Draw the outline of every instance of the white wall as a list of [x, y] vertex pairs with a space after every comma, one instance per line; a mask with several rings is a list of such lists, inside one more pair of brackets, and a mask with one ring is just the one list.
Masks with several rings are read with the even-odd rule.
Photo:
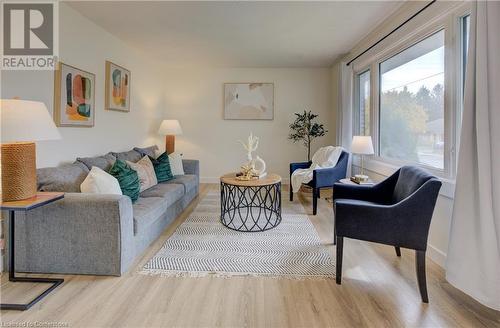
[[[59, 15], [60, 19], [60, 60], [65, 63], [96, 74], [95, 104], [96, 110], [94, 128], [83, 128], [65, 127], [59, 129], [63, 140], [41, 142], [37, 143], [37, 167], [53, 166], [72, 161], [78, 156], [90, 156], [102, 154], [112, 151], [130, 150], [132, 146], [141, 146], [156, 142], [159, 138], [156, 133], [160, 120], [164, 114], [163, 92], [164, 86], [156, 69], [157, 65], [142, 54], [134, 50], [66, 5], [61, 2]], [[51, 112], [53, 107], [54, 73], [47, 71], [2, 71], [2, 99], [17, 96], [23, 99], [43, 101]], [[105, 63], [106, 59], [131, 70], [131, 113], [126, 113], [104, 110], [104, 99]]]
[[[301, 144], [294, 144], [287, 140], [289, 123], [294, 119], [293, 113], [302, 111], [307, 108], [320, 115], [320, 119], [331, 132], [313, 144], [313, 150], [333, 142], [334, 136], [331, 114], [330, 87], [331, 76], [328, 68], [299, 69], [295, 68], [264, 69], [256, 68], [202, 68], [182, 69], [170, 68], [152, 61], [144, 54], [134, 50], [66, 5], [60, 4], [60, 58], [62, 62], [96, 74], [96, 107], [95, 128], [60, 128], [63, 140], [37, 143], [37, 167], [55, 166], [63, 162], [73, 161], [77, 156], [93, 156], [112, 151], [128, 150], [135, 146], [141, 146], [156, 143], [163, 149], [165, 141], [156, 133], [162, 118], [179, 119], [185, 134], [177, 137], [176, 148], [187, 158], [200, 159], [202, 181], [215, 182], [221, 174], [238, 169], [245, 159], [245, 154], [237, 139], [246, 139], [251, 131], [261, 139], [257, 153], [267, 162], [268, 170], [280, 174], [287, 180], [288, 174], [288, 164], [292, 161], [306, 160], [306, 153]], [[224, 82], [273, 82], [275, 86], [275, 116], [273, 121], [240, 121], [223, 119], [223, 86]], [[2, 75], [2, 98], [18, 96], [22, 99], [42, 100], [52, 112], [53, 106], [53, 73], [42, 71], [4, 71]], [[131, 70], [131, 113], [124, 113], [104, 110], [104, 84], [105, 60], [110, 60]]]
[[[294, 144], [287, 139], [289, 131], [288, 125], [294, 120], [294, 113], [309, 109], [318, 114], [320, 119], [330, 131], [326, 136], [313, 143], [313, 150], [332, 142], [334, 134], [332, 130], [330, 104], [330, 72], [328, 68], [302, 69], [278, 68], [274, 69], [244, 68], [215, 68], [211, 69], [175, 70], [165, 70], [165, 117], [180, 120], [184, 134], [176, 138], [176, 149], [182, 152], [186, 158], [198, 158], [200, 162], [202, 181], [209, 182], [217, 182], [221, 174], [237, 170], [246, 159], [246, 154], [242, 146], [237, 143], [238, 138], [245, 141], [251, 131], [261, 139], [256, 153], [266, 161], [269, 172], [276, 172], [288, 181], [289, 162], [307, 160], [305, 148], [300, 144]], [[223, 120], [223, 86], [224, 82], [274, 82], [275, 100], [274, 120], [263, 121], [249, 120]]]

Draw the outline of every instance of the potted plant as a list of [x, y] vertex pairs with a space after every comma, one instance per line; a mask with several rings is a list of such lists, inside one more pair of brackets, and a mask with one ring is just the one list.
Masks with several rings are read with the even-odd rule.
[[295, 113], [296, 118], [294, 122], [290, 124], [290, 133], [288, 139], [292, 140], [294, 143], [297, 142], [302, 141], [304, 145], [307, 149], [307, 158], [309, 162], [311, 159], [311, 142], [316, 138], [323, 136], [328, 132], [321, 123], [314, 122], [318, 115], [313, 113], [310, 111], [303, 110], [305, 111], [302, 113]]

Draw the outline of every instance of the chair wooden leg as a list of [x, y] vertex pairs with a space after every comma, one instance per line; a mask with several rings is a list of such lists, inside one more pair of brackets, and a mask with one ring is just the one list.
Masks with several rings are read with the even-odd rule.
[[317, 213], [317, 202], [319, 194], [319, 189], [315, 188], [313, 188], [313, 215], [316, 215]]
[[342, 269], [343, 249], [343, 237], [338, 235], [337, 239], [336, 250], [336, 284], [340, 285], [341, 283]]
[[337, 244], [337, 240], [336, 231], [335, 218], [334, 220], [333, 235], [334, 235], [333, 240], [333, 245], [336, 245]]
[[396, 246], [395, 248], [396, 254], [398, 257], [401, 257], [401, 252], [400, 247]]
[[417, 250], [415, 255], [415, 259], [417, 279], [419, 289], [421, 296], [422, 302], [427, 303], [429, 302], [426, 284], [425, 258], [425, 251], [419, 251]]

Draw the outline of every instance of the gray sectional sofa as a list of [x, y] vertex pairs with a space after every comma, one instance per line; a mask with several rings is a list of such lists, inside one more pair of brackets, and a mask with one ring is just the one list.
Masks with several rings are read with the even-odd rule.
[[149, 245], [158, 238], [161, 234], [199, 193], [199, 162], [195, 160], [183, 160], [185, 175], [175, 176], [172, 180], [162, 183], [142, 192], [139, 199], [133, 204], [128, 196], [80, 193], [79, 187], [92, 166], [98, 166], [104, 169], [109, 168], [115, 158], [137, 161], [151, 148], [136, 148], [128, 152], [107, 154], [103, 156], [91, 158], [78, 158], [75, 163], [53, 168], [37, 169], [39, 191], [62, 191], [66, 193], [64, 199], [30, 211], [25, 214], [18, 212], [15, 229], [16, 245], [15, 251], [16, 261], [16, 270], [21, 272], [72, 274], [112, 275], [119, 276], [128, 270], [135, 259], [142, 254]]

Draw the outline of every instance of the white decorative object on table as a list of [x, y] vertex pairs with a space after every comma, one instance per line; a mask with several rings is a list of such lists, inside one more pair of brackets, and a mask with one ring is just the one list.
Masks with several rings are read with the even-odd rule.
[[[255, 136], [251, 133], [248, 138], [246, 143], [240, 140], [239, 141], [247, 152], [247, 162], [241, 166], [241, 174], [236, 178], [243, 180], [248, 180], [260, 178], [266, 176], [266, 164], [264, 160], [258, 156], [254, 160], [252, 154], [258, 147], [259, 142], [259, 138]], [[256, 164], [258, 164], [258, 168], [256, 168]]]

